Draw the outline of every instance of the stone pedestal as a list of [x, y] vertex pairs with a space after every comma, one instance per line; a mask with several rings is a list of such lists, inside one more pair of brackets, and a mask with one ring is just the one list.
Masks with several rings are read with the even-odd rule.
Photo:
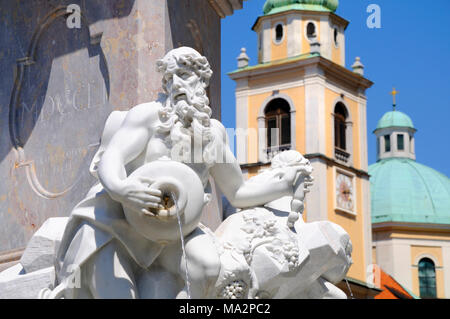
[[[208, 91], [214, 118], [220, 118], [220, 19], [242, 7], [242, 0], [191, 0], [187, 1], [169, 0], [110, 0], [106, 1], [54, 0], [18, 1], [14, 0], [3, 3], [0, 13], [0, 21], [2, 25], [2, 46], [0, 50], [0, 68], [2, 72], [0, 83], [0, 194], [0, 253], [24, 247], [35, 231], [50, 217], [67, 216], [96, 180], [89, 173], [89, 164], [98, 147], [102, 128], [108, 115], [114, 110], [126, 110], [137, 104], [154, 100], [161, 91], [161, 79], [155, 68], [155, 61], [175, 46], [191, 46], [208, 58], [214, 72]], [[79, 12], [73, 9], [68, 11], [66, 7], [73, 4], [79, 8]], [[81, 21], [77, 27], [77, 13]]]

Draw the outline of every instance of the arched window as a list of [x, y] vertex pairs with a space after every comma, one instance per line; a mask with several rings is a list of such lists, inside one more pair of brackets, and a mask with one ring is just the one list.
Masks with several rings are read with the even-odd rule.
[[377, 155], [379, 156], [381, 152], [380, 143], [380, 138], [377, 138]]
[[337, 48], [338, 45], [338, 29], [336, 28], [334, 28], [333, 35], [334, 39], [334, 43]]
[[434, 262], [428, 258], [424, 258], [419, 261], [419, 276], [420, 298], [436, 298], [436, 278], [435, 267]]
[[316, 27], [314, 23], [313, 22], [309, 22], [307, 25], [306, 30], [307, 37], [310, 41], [316, 38]]
[[346, 162], [348, 161], [350, 155], [347, 151], [347, 141], [346, 137], [347, 131], [346, 133], [347, 127], [347, 119], [348, 115], [347, 110], [344, 104], [340, 102], [338, 102], [335, 107], [334, 114], [334, 137], [335, 153], [335, 157], [340, 160]]
[[385, 145], [385, 152], [389, 152], [391, 151], [390, 136], [391, 135], [384, 135]]
[[291, 126], [290, 109], [289, 105], [287, 101], [281, 98], [276, 98], [267, 105], [265, 109], [265, 116], [267, 132], [267, 144], [268, 150], [276, 148], [278, 150], [283, 150], [290, 149], [291, 145]]
[[398, 134], [397, 137], [397, 150], [402, 151], [400, 150], [404, 150], [404, 135], [402, 134]]
[[334, 114], [335, 122], [335, 146], [340, 149], [342, 150], [346, 150], [346, 124], [347, 112], [345, 106], [341, 103], [340, 102], [336, 105]]
[[282, 24], [278, 24], [277, 26], [276, 24], [275, 33], [275, 39], [278, 44], [282, 39], [283, 37], [283, 26]]

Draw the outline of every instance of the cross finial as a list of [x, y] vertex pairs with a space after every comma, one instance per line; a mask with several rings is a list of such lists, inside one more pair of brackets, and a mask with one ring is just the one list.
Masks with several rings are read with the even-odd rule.
[[394, 88], [393, 88], [392, 92], [389, 93], [393, 96], [393, 109], [395, 112], [396, 104], [396, 96], [399, 92]]

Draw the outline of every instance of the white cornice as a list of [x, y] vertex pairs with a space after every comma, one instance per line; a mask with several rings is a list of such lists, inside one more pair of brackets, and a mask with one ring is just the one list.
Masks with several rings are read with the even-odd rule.
[[229, 74], [230, 78], [236, 81], [236, 80], [247, 77], [248, 78], [260, 76], [260, 75], [267, 76], [272, 73], [277, 73], [290, 70], [300, 69], [316, 65], [325, 72], [325, 78], [341, 84], [346, 85], [354, 90], [364, 90], [371, 87], [374, 84], [369, 80], [339, 65], [320, 56], [292, 61], [286, 61], [286, 62], [274, 65], [269, 65], [265, 67], [249, 69]]

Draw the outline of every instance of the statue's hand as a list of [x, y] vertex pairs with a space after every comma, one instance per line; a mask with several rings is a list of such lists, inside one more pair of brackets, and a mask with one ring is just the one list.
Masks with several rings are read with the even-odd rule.
[[161, 200], [162, 192], [159, 190], [151, 187], [154, 181], [145, 177], [137, 177], [135, 178], [128, 178], [123, 181], [121, 188], [112, 193], [111, 196], [114, 200], [121, 202], [123, 205], [141, 212], [147, 215], [154, 216], [154, 214], [148, 208], [162, 209]]

